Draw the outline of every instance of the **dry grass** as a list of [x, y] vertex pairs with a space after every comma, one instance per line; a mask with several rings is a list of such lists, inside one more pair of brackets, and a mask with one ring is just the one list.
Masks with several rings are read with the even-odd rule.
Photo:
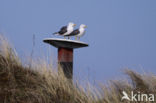
[[[148, 75], [146, 74], [142, 75], [127, 69], [125, 73], [130, 77], [124, 80], [114, 81], [110, 81], [108, 85], [103, 85], [101, 84], [99, 85], [100, 89], [96, 87], [92, 87], [90, 84], [87, 89], [86, 91], [85, 89], [77, 84], [76, 86], [71, 84], [64, 76], [63, 74], [57, 75], [56, 70], [55, 72], [53, 68], [44, 61], [41, 60], [35, 61], [29, 65], [23, 65], [19, 58], [18, 58], [17, 54], [7, 41], [3, 36], [0, 36], [0, 103], [121, 103], [122, 91], [126, 91], [129, 95], [131, 91], [137, 92], [139, 91], [142, 93], [155, 93], [156, 91], [156, 76], [154, 75]], [[145, 103], [143, 102], [134, 102], [122, 101], [124, 103]], [[153, 103], [155, 102], [150, 102]]]

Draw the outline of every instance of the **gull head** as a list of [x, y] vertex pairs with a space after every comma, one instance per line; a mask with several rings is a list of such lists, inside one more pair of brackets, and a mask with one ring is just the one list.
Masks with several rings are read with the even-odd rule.
[[69, 22], [68, 25], [69, 26], [75, 27], [77, 25], [72, 22]]
[[88, 27], [84, 24], [81, 24], [80, 27], [81, 28], [85, 28]]

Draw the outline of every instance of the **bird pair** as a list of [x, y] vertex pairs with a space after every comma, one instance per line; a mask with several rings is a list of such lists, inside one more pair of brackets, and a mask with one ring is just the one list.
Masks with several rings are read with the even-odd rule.
[[70, 23], [69, 22], [67, 26], [63, 26], [58, 32], [52, 33], [55, 35], [60, 35], [65, 37], [63, 38], [68, 37], [69, 40], [71, 36], [75, 36], [76, 37], [76, 41], [78, 37], [80, 41], [80, 37], [82, 37], [85, 33], [85, 29], [87, 26], [83, 24], [80, 25], [79, 29], [75, 29], [74, 31], [74, 27], [77, 25], [71, 22]]

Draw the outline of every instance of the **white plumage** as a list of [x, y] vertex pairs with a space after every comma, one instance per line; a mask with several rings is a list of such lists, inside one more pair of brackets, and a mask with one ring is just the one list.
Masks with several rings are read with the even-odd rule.
[[80, 36], [81, 38], [85, 33], [85, 29], [87, 26], [83, 24], [81, 24], [79, 28], [80, 29], [77, 29], [72, 32], [68, 35], [65, 35], [69, 37], [72, 36], [76, 36], [76, 40], [78, 36], [79, 40], [80, 40]]
[[76, 25], [77, 24], [75, 24], [71, 22], [70, 23], [69, 22], [67, 26], [63, 26], [58, 32], [52, 33], [56, 35], [60, 35], [64, 36], [68, 35], [73, 32], [74, 28]]

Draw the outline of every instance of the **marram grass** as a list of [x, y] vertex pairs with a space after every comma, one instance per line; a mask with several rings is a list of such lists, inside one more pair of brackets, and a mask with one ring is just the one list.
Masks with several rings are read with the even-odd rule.
[[44, 60], [32, 61], [31, 66], [29, 65], [24, 65], [13, 48], [10, 45], [5, 38], [6, 37], [0, 36], [0, 103], [156, 103], [156, 100], [155, 102], [145, 101], [129, 101], [125, 100], [121, 101], [122, 96], [123, 96], [122, 92], [124, 91], [128, 94], [130, 95], [131, 91], [138, 93], [150, 93], [156, 94], [156, 76], [152, 74], [146, 74], [142, 75], [135, 72], [127, 69], [125, 70], [125, 74], [129, 76], [129, 78], [122, 80], [109, 81], [109, 83], [107, 86], [101, 83], [100, 82], [99, 87], [93, 87], [90, 85], [87, 86], [87, 90], [85, 89], [81, 86], [77, 84], [75, 85], [71, 85], [71, 83], [67, 80], [66, 79], [62, 73], [58, 75], [54, 68], [46, 63]]

